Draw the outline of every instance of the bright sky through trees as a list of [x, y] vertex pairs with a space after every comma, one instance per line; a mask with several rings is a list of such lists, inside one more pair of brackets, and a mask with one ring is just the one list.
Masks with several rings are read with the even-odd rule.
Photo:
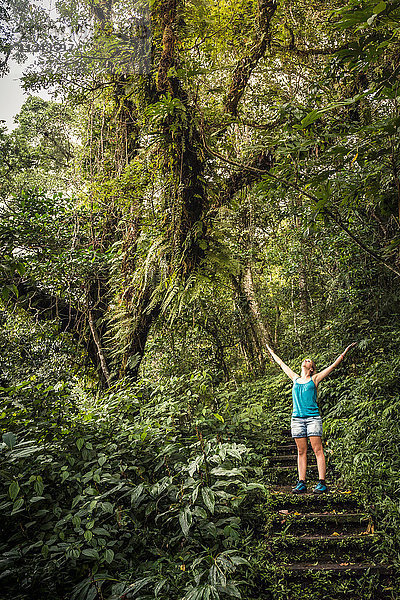
[[18, 113], [27, 96], [21, 88], [19, 79], [22, 75], [23, 67], [13, 62], [10, 65], [10, 73], [0, 79], [0, 90], [1, 104], [0, 119], [6, 122], [8, 129], [11, 129], [15, 127], [14, 120], [15, 115]]
[[[30, 64], [29, 60], [24, 64], [19, 64], [11, 59], [8, 64], [9, 66], [9, 73], [0, 78], [0, 96], [1, 100], [0, 111], [0, 121], [5, 121], [8, 129], [11, 130], [15, 128], [14, 118], [19, 112], [22, 105], [30, 94], [26, 92], [22, 89], [20, 79], [26, 67]], [[37, 4], [47, 7], [50, 13], [55, 13], [54, 0], [39, 0]], [[50, 99], [50, 95], [44, 90], [35, 93], [43, 99]]]

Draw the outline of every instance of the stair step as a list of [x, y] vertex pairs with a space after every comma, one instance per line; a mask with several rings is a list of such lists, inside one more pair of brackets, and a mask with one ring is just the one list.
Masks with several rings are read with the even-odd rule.
[[[328, 542], [332, 541], [336, 543], [337, 542], [349, 541], [349, 542], [361, 540], [375, 541], [379, 538], [378, 534], [372, 533], [354, 533], [350, 534], [340, 534], [336, 535], [330, 534], [326, 535], [322, 534], [318, 535], [309, 535], [307, 534], [299, 536], [285, 536], [284, 541], [286, 546], [291, 545], [289, 544], [297, 545], [302, 542], [312, 543], [313, 542]], [[281, 536], [273, 536], [272, 540], [273, 539], [282, 539]]]
[[360, 500], [358, 494], [350, 490], [340, 490], [334, 485], [330, 485], [328, 481], [329, 492], [326, 494], [317, 495], [312, 492], [312, 486], [309, 486], [307, 492], [300, 495], [296, 495], [292, 493], [293, 486], [289, 485], [274, 485], [270, 486], [270, 494], [277, 500], [281, 499], [282, 501], [287, 500], [295, 502], [302, 502], [302, 499], [309, 497], [320, 498], [325, 502], [328, 500], [334, 500], [341, 499], [358, 503]]
[[[295, 462], [290, 465], [275, 465], [273, 464], [265, 467], [265, 475], [273, 486], [275, 484], [285, 485], [292, 484], [292, 488], [296, 484], [298, 476], [297, 465]], [[318, 479], [318, 473], [317, 466], [310, 464], [307, 469], [307, 478], [315, 482], [316, 483]], [[328, 472], [326, 476], [330, 476]]]
[[341, 513], [337, 512], [321, 513], [313, 513], [298, 513], [280, 514], [274, 515], [269, 524], [270, 532], [284, 531], [293, 535], [297, 534], [299, 531], [304, 535], [308, 533], [320, 534], [324, 532], [327, 535], [338, 535], [346, 533], [353, 533], [372, 532], [372, 525], [370, 517], [363, 513]]
[[[286, 464], [291, 465], [297, 465], [297, 455], [281, 455], [279, 456], [272, 456], [268, 459], [270, 465], [277, 465], [277, 466], [282, 464], [282, 466]], [[307, 466], [316, 465], [316, 459], [314, 454], [312, 454], [308, 457]]]
[[297, 573], [301, 576], [305, 572], [314, 572], [318, 571], [333, 572], [363, 572], [367, 571], [372, 572], [378, 572], [382, 574], [390, 574], [390, 568], [386, 565], [371, 563], [336, 563], [332, 562], [320, 563], [309, 563], [305, 562], [303, 563], [297, 563], [287, 564], [283, 567], [293, 573]]
[[259, 550], [259, 555], [264, 555], [268, 562], [281, 564], [308, 561], [312, 563], [317, 562], [330, 562], [334, 561], [339, 563], [348, 562], [364, 562], [375, 557], [376, 544], [380, 537], [376, 534], [355, 533], [334, 535], [330, 534], [322, 534], [318, 535], [311, 533], [299, 536], [282, 534], [272, 535]]
[[317, 519], [320, 521], [333, 521], [343, 523], [363, 521], [368, 521], [371, 519], [367, 514], [359, 512], [340, 512], [330, 511], [317, 513], [311, 512], [306, 512], [302, 513], [295, 511], [284, 514], [280, 514], [276, 516], [280, 518], [288, 518], [296, 520], [306, 520]]
[[[270, 468], [277, 471], [293, 471], [293, 470], [297, 471], [297, 462], [295, 461], [294, 460], [292, 464], [284, 465], [271, 465]], [[307, 472], [309, 467], [312, 468], [317, 466], [315, 465], [317, 464], [313, 465], [312, 464], [307, 466]]]
[[358, 494], [343, 492], [329, 486], [330, 492], [326, 494], [314, 494], [312, 491], [313, 486], [310, 486], [309, 490], [306, 494], [297, 495], [292, 493], [293, 486], [279, 486], [270, 491], [270, 498], [268, 504], [269, 509], [296, 511], [306, 512], [307, 509], [311, 512], [322, 512], [325, 510], [347, 512], [355, 512], [359, 508], [360, 502]]
[[279, 445], [276, 447], [276, 453], [280, 453], [285, 451], [289, 451], [290, 450], [296, 453], [297, 453], [297, 445], [294, 443], [289, 443], [285, 444]]
[[338, 563], [327, 563], [327, 565], [332, 564], [334, 568], [305, 569], [307, 570], [284, 569], [280, 570], [275, 568], [265, 570], [263, 575], [259, 581], [257, 593], [253, 595], [252, 600], [293, 600], [301, 598], [310, 598], [314, 600], [392, 600], [397, 599], [398, 580], [390, 569], [381, 565], [357, 563], [352, 568]]
[[297, 456], [297, 449], [296, 445], [287, 445], [283, 446], [277, 446], [274, 450], [270, 455], [271, 456]]

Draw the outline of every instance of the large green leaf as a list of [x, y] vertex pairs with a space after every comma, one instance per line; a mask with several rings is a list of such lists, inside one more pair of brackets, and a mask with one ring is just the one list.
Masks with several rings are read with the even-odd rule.
[[215, 505], [215, 497], [214, 493], [210, 488], [204, 487], [201, 491], [203, 500], [205, 505], [209, 509], [212, 514], [214, 513]]
[[87, 548], [82, 551], [82, 555], [87, 557], [90, 558], [97, 560], [99, 559], [99, 555], [97, 550], [94, 548]]
[[387, 3], [383, 1], [380, 1], [373, 9], [373, 14], [379, 14], [385, 10], [387, 5]]
[[4, 434], [3, 433], [2, 438], [3, 441], [7, 446], [11, 451], [15, 446], [17, 441], [15, 434], [11, 432], [8, 432]]
[[24, 503], [24, 499], [23, 498], [19, 498], [14, 502], [13, 507], [11, 514], [12, 515], [14, 514], [20, 510]]
[[192, 514], [190, 509], [188, 505], [187, 505], [180, 511], [179, 516], [179, 522], [180, 524], [185, 537], [187, 537], [192, 523]]
[[17, 481], [15, 481], [10, 484], [8, 491], [11, 500], [15, 500], [20, 490], [20, 487]]

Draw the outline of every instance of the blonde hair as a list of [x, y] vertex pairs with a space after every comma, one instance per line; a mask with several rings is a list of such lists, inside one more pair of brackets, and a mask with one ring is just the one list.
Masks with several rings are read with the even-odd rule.
[[312, 370], [311, 375], [314, 375], [317, 371], [315, 363], [313, 359], [304, 359], [311, 362], [311, 368]]

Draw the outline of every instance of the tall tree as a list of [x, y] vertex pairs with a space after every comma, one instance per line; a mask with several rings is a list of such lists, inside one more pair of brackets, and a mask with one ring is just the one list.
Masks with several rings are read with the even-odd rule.
[[[178, 0], [156, 0], [147, 14], [137, 3], [80, 3], [74, 9], [67, 3], [60, 4], [57, 23], [41, 11], [39, 33], [45, 32], [49, 43], [43, 46], [39, 61], [25, 76], [25, 86], [51, 85], [79, 105], [82, 116], [81, 148], [76, 155], [81, 165], [82, 184], [79, 204], [85, 242], [96, 256], [96, 269], [86, 268], [83, 286], [85, 294], [68, 293], [62, 286], [53, 294], [81, 312], [87, 346], [92, 346], [105, 379], [126, 374], [136, 378], [150, 330], [161, 313], [176, 314], [204, 282], [204, 272], [219, 271], [215, 250], [232, 257], [231, 279], [238, 294], [246, 296], [249, 319], [245, 319], [249, 351], [263, 362], [261, 348], [266, 337], [272, 341], [272, 323], [280, 316], [279, 305], [268, 316], [259, 308], [251, 261], [252, 241], [248, 240], [248, 257], [236, 264], [229, 241], [218, 239], [222, 210], [235, 210], [250, 193], [257, 189], [271, 209], [307, 229], [318, 228], [330, 222], [368, 253], [368, 245], [349, 227], [348, 215], [354, 212], [355, 181], [361, 182], [361, 171], [354, 177], [354, 167], [375, 157], [367, 142], [369, 124], [363, 120], [370, 109], [378, 116], [388, 94], [375, 66], [386, 61], [382, 51], [395, 52], [392, 21], [397, 11], [390, 3], [366, 3], [352, 22], [351, 9], [321, 2], [311, 7], [298, 0], [280, 5], [272, 1], [182, 2]], [[385, 259], [379, 242], [369, 255], [396, 271], [394, 259], [395, 227], [372, 202], [365, 228], [374, 239], [376, 227], [386, 230], [391, 256]], [[385, 181], [392, 180], [396, 188], [398, 176], [396, 140], [386, 127], [397, 127], [394, 115], [389, 123], [378, 125], [379, 136], [387, 136], [391, 158]], [[359, 76], [356, 88], [349, 84], [354, 61], [364, 53], [366, 29], [373, 27], [367, 79]], [[54, 56], [54, 49], [67, 26], [75, 32], [86, 31], [79, 43]], [[303, 311], [308, 310], [309, 284], [299, 266], [298, 287]], [[386, 66], [393, 96], [395, 71]], [[372, 79], [378, 87], [365, 90], [363, 82]], [[23, 48], [29, 48], [30, 31], [28, 27]], [[344, 78], [338, 79], [332, 67], [340, 68]], [[371, 178], [362, 187], [368, 197]], [[339, 148], [344, 139], [346, 150]]]

